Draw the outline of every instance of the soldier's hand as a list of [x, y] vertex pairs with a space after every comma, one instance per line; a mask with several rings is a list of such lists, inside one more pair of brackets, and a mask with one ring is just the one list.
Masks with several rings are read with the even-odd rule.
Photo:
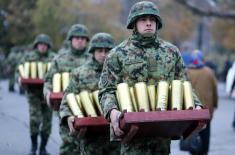
[[51, 92], [49, 91], [48, 90], [46, 97], [46, 102], [49, 108], [50, 106], [51, 108], [50, 100], [50, 96]]
[[67, 119], [67, 121], [70, 131], [71, 134], [74, 134], [76, 131], [73, 125], [74, 121], [75, 121], [75, 117], [73, 116], [69, 116]]
[[111, 124], [114, 131], [115, 135], [119, 137], [123, 135], [125, 133], [120, 129], [119, 125], [119, 121], [121, 113], [121, 112], [115, 109], [113, 109], [110, 113]]
[[200, 106], [196, 106], [196, 108], [194, 109], [199, 110], [203, 108]]

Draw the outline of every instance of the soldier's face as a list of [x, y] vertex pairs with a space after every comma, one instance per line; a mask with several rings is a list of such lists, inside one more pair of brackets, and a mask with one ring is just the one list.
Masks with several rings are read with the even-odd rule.
[[79, 50], [82, 49], [84, 49], [87, 45], [87, 39], [83, 37], [73, 37], [71, 41], [72, 43], [72, 47]]
[[40, 53], [44, 53], [48, 51], [48, 45], [43, 43], [38, 43], [37, 46], [37, 48]]
[[94, 54], [94, 56], [95, 60], [102, 64], [103, 64], [110, 50], [111, 49], [103, 48], [97, 48], [99, 49], [95, 49]]
[[145, 15], [147, 16], [139, 17], [141, 18], [137, 19], [136, 24], [137, 31], [141, 34], [145, 36], [152, 36], [156, 31], [156, 20], [153, 16], [149, 15]]

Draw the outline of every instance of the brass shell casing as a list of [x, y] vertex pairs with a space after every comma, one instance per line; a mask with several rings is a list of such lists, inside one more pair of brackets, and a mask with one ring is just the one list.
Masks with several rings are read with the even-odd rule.
[[52, 80], [53, 90], [51, 90], [55, 93], [61, 92], [61, 74], [59, 73], [57, 73], [53, 75], [53, 82]]
[[22, 64], [18, 66], [19, 74], [20, 72], [20, 77], [25, 78], [24, 70], [24, 66]]
[[29, 62], [25, 62], [24, 65], [24, 78], [28, 79], [30, 75], [30, 63]]
[[98, 116], [95, 110], [95, 107], [94, 107], [92, 102], [88, 91], [83, 91], [79, 94], [82, 104], [82, 105], [87, 115], [87, 116], [96, 117]]
[[131, 100], [133, 104], [134, 110], [136, 113], [138, 111], [138, 107], [135, 95], [134, 90], [134, 89], [132, 86], [130, 89]]
[[69, 84], [69, 73], [67, 72], [63, 72], [62, 75], [62, 88], [64, 92], [65, 90]]
[[37, 63], [35, 62], [31, 62], [30, 65], [30, 77], [33, 79], [37, 78]]
[[169, 86], [168, 82], [164, 81], [160, 81], [158, 84], [157, 89], [157, 102], [156, 109], [158, 109], [163, 110], [161, 111], [167, 110], [168, 104], [168, 100]]
[[156, 105], [156, 86], [154, 85], [150, 85], [146, 88], [148, 88], [148, 94], [150, 103], [150, 107], [151, 111], [155, 111]]
[[182, 110], [183, 102], [183, 85], [181, 81], [179, 80], [173, 80], [171, 86], [171, 104], [170, 106], [172, 110]]
[[184, 105], [185, 109], [194, 109], [195, 107], [193, 96], [192, 91], [192, 87], [190, 82], [188, 81], [184, 81], [183, 85], [184, 99]]
[[132, 105], [130, 93], [128, 84], [126, 83], [121, 83], [117, 85], [117, 95], [118, 93], [117, 97], [120, 99], [118, 99], [120, 103], [119, 106], [120, 104], [121, 111], [126, 110], [128, 112], [133, 112], [134, 110]]
[[116, 91], [116, 97], [119, 109], [122, 109], [120, 103], [120, 99], [118, 98], [120, 98], [118, 94], [118, 91], [116, 89], [115, 93]]
[[82, 112], [85, 113], [84, 109], [81, 102], [80, 96], [77, 94], [76, 93], [75, 97], [78, 105]]
[[42, 62], [38, 62], [37, 64], [38, 76], [39, 79], [43, 79], [44, 77], [45, 72], [44, 65]]
[[47, 64], [47, 70], [48, 72], [51, 66], [51, 63], [49, 61]]
[[147, 86], [145, 82], [140, 82], [136, 83], [134, 87], [135, 89], [135, 96], [136, 94], [138, 109], [139, 107], [138, 111], [143, 110], [146, 112], [150, 111], [149, 103], [148, 94]]
[[103, 112], [99, 103], [98, 96], [99, 91], [97, 91], [99, 90], [95, 91], [92, 93], [93, 99], [98, 109], [100, 114], [103, 114]]
[[74, 115], [78, 117], [84, 117], [84, 116], [81, 110], [78, 105], [74, 94], [72, 93], [71, 93], [67, 95], [66, 98], [66, 99], [71, 110], [73, 114]]

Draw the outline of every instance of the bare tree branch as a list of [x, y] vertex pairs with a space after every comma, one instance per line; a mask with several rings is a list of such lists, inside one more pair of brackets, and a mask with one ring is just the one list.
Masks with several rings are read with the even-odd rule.
[[193, 13], [204, 16], [213, 17], [221, 18], [226, 19], [230, 19], [235, 20], [235, 11], [231, 11], [223, 10], [218, 9], [214, 4], [212, 4], [210, 0], [175, 0], [179, 3], [190, 9]]

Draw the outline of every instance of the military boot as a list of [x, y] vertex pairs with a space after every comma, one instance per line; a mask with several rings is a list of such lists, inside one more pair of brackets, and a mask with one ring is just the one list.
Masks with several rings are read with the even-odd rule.
[[36, 155], [37, 147], [37, 134], [33, 135], [31, 135], [31, 141], [32, 145], [31, 143], [31, 149], [29, 155]]
[[9, 84], [8, 89], [9, 92], [14, 92], [15, 91], [14, 86], [15, 85]]
[[40, 146], [39, 155], [51, 155], [47, 152], [46, 147], [48, 140], [49, 136], [45, 134], [41, 133], [41, 142]]

